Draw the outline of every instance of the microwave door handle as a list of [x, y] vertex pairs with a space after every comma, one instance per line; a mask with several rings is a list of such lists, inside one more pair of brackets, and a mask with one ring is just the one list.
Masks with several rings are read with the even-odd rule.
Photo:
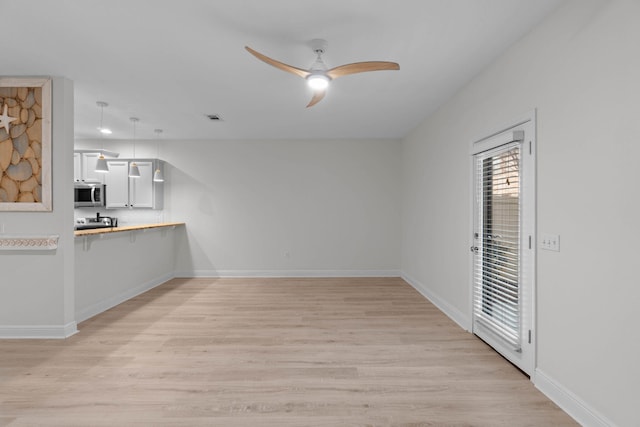
[[95, 197], [95, 192], [96, 188], [95, 186], [91, 188], [91, 200], [94, 205], [95, 205], [96, 202]]

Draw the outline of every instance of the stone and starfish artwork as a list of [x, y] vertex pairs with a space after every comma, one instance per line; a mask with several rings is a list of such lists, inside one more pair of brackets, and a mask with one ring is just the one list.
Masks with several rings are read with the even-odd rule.
[[49, 186], [50, 156], [45, 156], [49, 152], [42, 148], [50, 149], [49, 121], [50, 107], [47, 103], [46, 91], [49, 86], [15, 86], [15, 80], [11, 82], [14, 86], [5, 86], [0, 78], [0, 210], [50, 210]]

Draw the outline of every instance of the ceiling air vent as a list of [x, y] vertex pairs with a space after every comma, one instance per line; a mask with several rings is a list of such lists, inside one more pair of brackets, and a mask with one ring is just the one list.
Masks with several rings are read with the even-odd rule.
[[220, 115], [216, 114], [209, 114], [205, 116], [211, 121], [222, 121]]

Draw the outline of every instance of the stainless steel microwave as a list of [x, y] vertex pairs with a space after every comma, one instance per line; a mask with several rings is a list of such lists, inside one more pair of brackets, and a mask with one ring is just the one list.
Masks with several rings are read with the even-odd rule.
[[74, 207], [100, 207], [105, 206], [106, 198], [106, 186], [103, 184], [74, 184]]

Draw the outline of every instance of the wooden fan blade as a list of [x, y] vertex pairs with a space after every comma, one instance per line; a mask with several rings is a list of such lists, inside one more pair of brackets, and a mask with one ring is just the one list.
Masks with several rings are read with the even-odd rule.
[[311, 100], [307, 106], [307, 108], [312, 106], [316, 104], [323, 99], [326, 93], [326, 90], [315, 90], [313, 96]]
[[304, 78], [311, 74], [309, 71], [286, 64], [273, 59], [266, 56], [254, 50], [247, 46], [244, 46], [246, 50], [260, 60], [266, 63], [284, 71], [297, 75]]
[[326, 74], [332, 79], [347, 75], [365, 72], [387, 70], [400, 70], [400, 65], [394, 62], [378, 61], [370, 61], [368, 62], [361, 62], [342, 65], [328, 70]]

